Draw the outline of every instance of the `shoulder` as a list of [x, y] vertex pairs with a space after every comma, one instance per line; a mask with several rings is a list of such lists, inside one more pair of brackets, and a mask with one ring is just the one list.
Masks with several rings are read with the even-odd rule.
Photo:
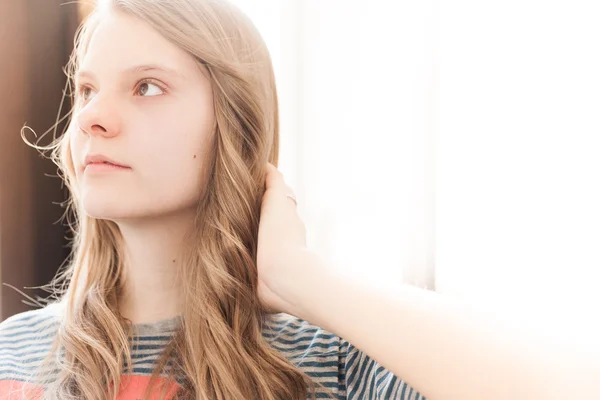
[[41, 308], [24, 312], [11, 316], [0, 323], [0, 381], [13, 379], [18, 380], [28, 375], [43, 359], [46, 354], [50, 351], [53, 339], [56, 335], [60, 321], [58, 304], [54, 303]]
[[316, 385], [317, 398], [345, 398], [346, 388], [345, 390], [343, 363], [344, 348], [342, 339], [334, 334], [299, 318], [283, 313], [277, 314], [268, 314], [264, 320], [263, 335], [269, 344], [299, 369], [306, 373]]
[[30, 310], [13, 315], [9, 317], [0, 323], [0, 339], [17, 338], [31, 332], [41, 333], [47, 330], [51, 324], [55, 324], [59, 322], [60, 306], [58, 303], [52, 303], [42, 308]]
[[312, 354], [338, 356], [344, 342], [340, 337], [306, 321], [288, 314], [283, 313], [267, 315], [264, 326], [264, 336], [270, 343], [274, 347], [283, 353], [289, 356]]
[[[423, 396], [405, 382], [351, 343], [339, 336], [306, 321], [287, 314], [268, 314], [265, 319], [263, 335], [275, 349], [279, 351], [295, 365], [303, 370], [317, 382], [321, 384], [337, 396], [351, 400], [408, 400], [426, 400]], [[318, 392], [319, 396], [325, 396], [325, 392]]]

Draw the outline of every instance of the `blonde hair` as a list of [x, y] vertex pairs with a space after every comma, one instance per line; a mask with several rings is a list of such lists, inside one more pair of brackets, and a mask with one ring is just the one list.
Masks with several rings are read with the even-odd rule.
[[[265, 341], [262, 332], [267, 312], [261, 307], [257, 294], [256, 252], [260, 205], [264, 189], [266, 161], [278, 165], [278, 110], [276, 89], [270, 56], [259, 34], [246, 16], [235, 7], [223, 0], [109, 0], [103, 5], [146, 21], [167, 39], [192, 55], [211, 80], [216, 118], [214, 145], [207, 190], [198, 205], [194, 232], [177, 268], [185, 298], [181, 324], [168, 344], [154, 370], [144, 399], [148, 398], [152, 386], [165, 371], [181, 384], [175, 398], [198, 399], [306, 399], [310, 392], [315, 396], [315, 382]], [[116, 223], [87, 217], [79, 203], [73, 163], [68, 142], [74, 123], [72, 119], [65, 132], [48, 146], [35, 148], [50, 151], [71, 194], [67, 215], [74, 234], [72, 257], [49, 285], [65, 310], [51, 352], [44, 361], [44, 366], [53, 360], [60, 372], [58, 378], [46, 383], [44, 398], [100, 400], [117, 397], [123, 366], [131, 367], [130, 341], [133, 327], [117, 310], [123, 275], [122, 239]], [[97, 8], [80, 27], [76, 35], [74, 51], [67, 67], [70, 89], [77, 69], [104, 8]], [[37, 378], [41, 380], [44, 375], [41, 368]], [[71, 117], [78, 107], [74, 101]]]

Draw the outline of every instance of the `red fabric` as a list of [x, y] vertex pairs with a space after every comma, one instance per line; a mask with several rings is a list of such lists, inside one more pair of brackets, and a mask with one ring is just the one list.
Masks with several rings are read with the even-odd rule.
[[[150, 376], [123, 376], [119, 393], [116, 400], [141, 400], [145, 390], [150, 380]], [[6, 381], [0, 381], [0, 400], [22, 400], [21, 389], [32, 390], [36, 390], [33, 385], [22, 382], [11, 380]], [[169, 400], [173, 398], [179, 386], [176, 382], [171, 382], [166, 394], [165, 400]], [[162, 388], [161, 384], [166, 383], [166, 379], [160, 377], [153, 386], [156, 388]], [[161, 390], [155, 390], [154, 393], [150, 396], [150, 400], [159, 400]], [[41, 388], [33, 392], [39, 399], [42, 393]]]

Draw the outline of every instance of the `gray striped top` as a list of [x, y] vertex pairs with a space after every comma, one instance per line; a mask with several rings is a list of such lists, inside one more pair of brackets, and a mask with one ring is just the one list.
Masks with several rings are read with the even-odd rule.
[[[263, 335], [268, 342], [296, 366], [305, 372], [314, 380], [330, 390], [337, 399], [380, 399], [421, 400], [425, 398], [366, 354], [347, 341], [308, 322], [286, 314], [268, 314]], [[17, 391], [29, 383], [27, 376], [39, 366], [48, 352], [60, 322], [60, 313], [58, 304], [51, 304], [46, 307], [17, 314], [0, 323], [0, 400], [16, 400], [21, 398]], [[153, 370], [153, 363], [181, 321], [176, 317], [155, 323], [134, 325], [135, 333], [132, 349], [133, 373], [128, 384], [123, 388], [117, 400], [134, 400], [140, 398]], [[328, 398], [324, 390], [319, 390], [316, 398]]]

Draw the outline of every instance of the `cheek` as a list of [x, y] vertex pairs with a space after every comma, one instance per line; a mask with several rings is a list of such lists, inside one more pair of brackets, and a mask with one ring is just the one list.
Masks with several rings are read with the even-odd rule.
[[129, 146], [132, 164], [139, 167], [138, 172], [142, 174], [145, 180], [153, 184], [171, 188], [175, 190], [193, 187], [198, 180], [204, 164], [205, 152], [203, 141], [197, 136], [191, 135], [177, 130], [177, 126], [171, 125], [163, 128], [155, 125], [144, 139], [136, 140], [130, 148]]
[[164, 153], [164, 165], [168, 165], [169, 174], [175, 181], [194, 182], [201, 180], [203, 170], [208, 167], [207, 156], [207, 149], [204, 143], [197, 138], [186, 138], [169, 149], [170, 151]]
[[75, 132], [69, 132], [68, 143], [72, 155], [75, 156], [80, 148], [80, 140]]
[[213, 133], [212, 131], [213, 127], [212, 122], [191, 113], [186, 115], [178, 115], [167, 118], [154, 119], [154, 123], [146, 125], [147, 129], [144, 130], [147, 134], [144, 142], [163, 158], [167, 159], [170, 163], [187, 165], [200, 163], [206, 156], [206, 153], [210, 151]]
[[198, 198], [206, 184], [206, 179], [210, 165], [211, 149], [204, 137], [188, 135], [190, 136], [180, 138], [181, 140], [170, 152], [165, 160], [165, 165], [169, 165], [167, 174], [163, 175], [167, 180], [162, 181], [167, 186], [173, 187], [174, 192], [178, 192], [186, 198]]
[[125, 141], [130, 152], [132, 165], [135, 161], [140, 168], [139, 172], [143, 175], [146, 182], [153, 181], [153, 185], [169, 186], [174, 190], [189, 190], [204, 181], [202, 178], [204, 170], [208, 167], [212, 149], [213, 126], [214, 116], [212, 120], [203, 108], [194, 112], [183, 107], [176, 108], [164, 107], [151, 114], [144, 112], [144, 118], [130, 118], [127, 128], [128, 136]]
[[83, 148], [84, 145], [80, 134], [70, 132], [68, 140], [69, 151], [72, 160], [76, 175], [79, 175], [79, 169], [81, 165], [81, 161]]

